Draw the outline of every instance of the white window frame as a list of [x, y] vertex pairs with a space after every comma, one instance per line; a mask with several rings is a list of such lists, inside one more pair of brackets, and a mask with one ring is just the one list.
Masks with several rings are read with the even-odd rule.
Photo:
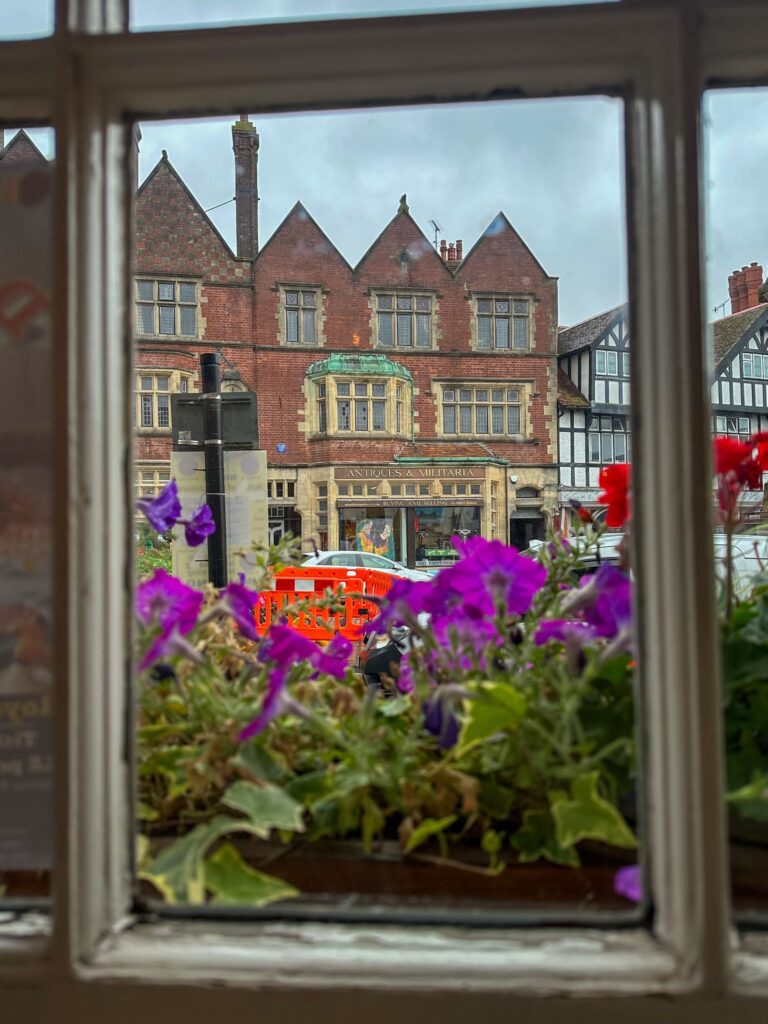
[[[78, 1021], [204, 1022], [216, 1017], [258, 1013], [273, 1023], [351, 1018], [448, 1021], [523, 1016], [528, 1023], [591, 1021], [619, 1013], [634, 1021], [764, 1020], [768, 993], [768, 944], [764, 935], [732, 935], [727, 880], [726, 824], [720, 797], [722, 776], [720, 702], [712, 572], [710, 418], [701, 285], [699, 120], [702, 89], [709, 81], [743, 86], [765, 79], [768, 8], [755, 0], [631, 0], [603, 6], [282, 25], [128, 36], [124, 0], [58, 0], [56, 38], [0, 45], [0, 120], [12, 123], [52, 122], [57, 131], [53, 363], [55, 432], [56, 814], [57, 854], [52, 935], [33, 919], [0, 926], [0, 999], [5, 1020], [55, 1021], [76, 1005]], [[129, 310], [127, 124], [133, 113], [161, 117], [180, 111], [292, 110], [507, 96], [625, 90], [635, 403], [634, 515], [642, 607], [645, 855], [656, 910], [652, 928], [617, 931], [578, 928], [477, 930], [288, 922], [145, 922], [131, 912], [131, 767], [124, 745], [131, 614], [129, 580], [132, 472], [128, 461], [132, 368], [125, 333]]]

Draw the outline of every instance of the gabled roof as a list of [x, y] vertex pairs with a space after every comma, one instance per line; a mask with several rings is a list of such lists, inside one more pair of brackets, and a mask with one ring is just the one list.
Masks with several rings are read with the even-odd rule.
[[402, 218], [412, 226], [417, 236], [425, 241], [424, 252], [432, 253], [432, 258], [441, 266], [448, 275], [452, 277], [452, 271], [441, 258], [428, 238], [411, 215], [407, 208], [402, 210], [402, 200], [401, 207], [379, 234], [363, 255], [354, 268], [355, 274], [360, 268], [366, 262], [388, 232], [392, 230], [393, 226]]
[[36, 160], [47, 162], [45, 157], [28, 135], [24, 129], [20, 129], [6, 146], [0, 149], [0, 160], [7, 160], [11, 162], [19, 162], [29, 160]]
[[558, 354], [562, 355], [582, 349], [595, 343], [625, 315], [628, 307], [625, 303], [606, 311], [573, 326], [559, 330], [558, 339]]
[[478, 249], [487, 238], [500, 234], [503, 230], [509, 230], [515, 235], [545, 277], [555, 280], [544, 268], [536, 256], [519, 233], [510, 222], [504, 211], [500, 210], [464, 257], [463, 261], [455, 269], [463, 269]]
[[768, 303], [763, 303], [738, 313], [722, 318], [709, 324], [712, 334], [712, 341], [716, 368], [743, 340], [752, 335], [761, 317], [768, 320]]
[[152, 182], [162, 169], [166, 170], [177, 183], [221, 243], [228, 254], [234, 261], [237, 257], [197, 199], [168, 159], [167, 152], [163, 149], [161, 158], [148, 175], [138, 189], [136, 197], [139, 197], [148, 189]]
[[589, 408], [590, 404], [588, 399], [579, 389], [571, 379], [562, 369], [558, 367], [557, 379], [558, 397], [558, 404], [564, 408], [578, 409], [583, 408]]
[[256, 255], [255, 259], [258, 260], [261, 256], [278, 237], [287, 224], [293, 219], [299, 217], [310, 222], [313, 226], [348, 269], [353, 270], [346, 259], [308, 211], [301, 201], [297, 201], [273, 232], [269, 238]]

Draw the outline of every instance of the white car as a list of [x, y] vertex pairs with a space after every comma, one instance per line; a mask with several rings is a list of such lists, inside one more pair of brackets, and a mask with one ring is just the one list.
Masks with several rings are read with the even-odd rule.
[[304, 560], [302, 566], [334, 566], [360, 569], [365, 568], [374, 569], [392, 574], [398, 577], [417, 582], [428, 582], [432, 579], [431, 575], [423, 571], [411, 569], [391, 559], [377, 554], [346, 550], [347, 551], [320, 551]]

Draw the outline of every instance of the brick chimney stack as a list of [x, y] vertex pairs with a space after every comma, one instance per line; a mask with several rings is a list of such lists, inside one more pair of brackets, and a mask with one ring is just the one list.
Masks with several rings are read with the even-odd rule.
[[233, 148], [235, 159], [235, 192], [236, 212], [237, 258], [254, 259], [258, 252], [258, 185], [257, 174], [259, 139], [258, 133], [246, 114], [241, 114], [238, 121], [232, 126]]
[[445, 239], [442, 239], [440, 243], [440, 256], [444, 262], [447, 258], [447, 243]]
[[461, 239], [451, 242], [447, 242], [444, 238], [440, 244], [440, 255], [443, 261], [454, 266], [459, 264], [463, 258], [463, 244]]
[[752, 262], [749, 267], [745, 266], [740, 270], [736, 270], [729, 276], [728, 283], [732, 315], [752, 308], [761, 303], [760, 292], [763, 282], [763, 268], [756, 262]]
[[463, 258], [463, 242], [460, 238], [456, 242], [456, 261], [461, 262]]

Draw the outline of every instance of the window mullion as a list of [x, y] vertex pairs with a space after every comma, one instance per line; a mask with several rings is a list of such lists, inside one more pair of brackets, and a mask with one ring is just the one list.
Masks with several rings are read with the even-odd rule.
[[103, 95], [80, 74], [65, 43], [62, 49], [57, 116], [57, 189], [54, 244], [55, 308], [54, 365], [56, 438], [55, 465], [57, 501], [67, 512], [54, 520], [57, 667], [55, 712], [57, 721], [56, 774], [57, 841], [54, 880], [54, 949], [61, 971], [71, 970], [126, 913], [128, 893], [128, 776], [126, 762], [126, 652], [130, 650], [126, 590], [131, 553], [127, 470], [131, 431], [131, 368], [124, 337], [126, 319], [128, 212], [125, 203], [126, 129], [119, 119], [108, 117]]
[[712, 551], [710, 436], [707, 381], [702, 334], [698, 202], [698, 126], [700, 99], [696, 60], [697, 26], [683, 16], [671, 19], [653, 75], [644, 79], [628, 111], [631, 238], [636, 239], [633, 304], [634, 494], [641, 607], [641, 656], [646, 717], [647, 840], [658, 933], [674, 947], [691, 982], [717, 992], [726, 982], [729, 917], [723, 788], [721, 717]]

